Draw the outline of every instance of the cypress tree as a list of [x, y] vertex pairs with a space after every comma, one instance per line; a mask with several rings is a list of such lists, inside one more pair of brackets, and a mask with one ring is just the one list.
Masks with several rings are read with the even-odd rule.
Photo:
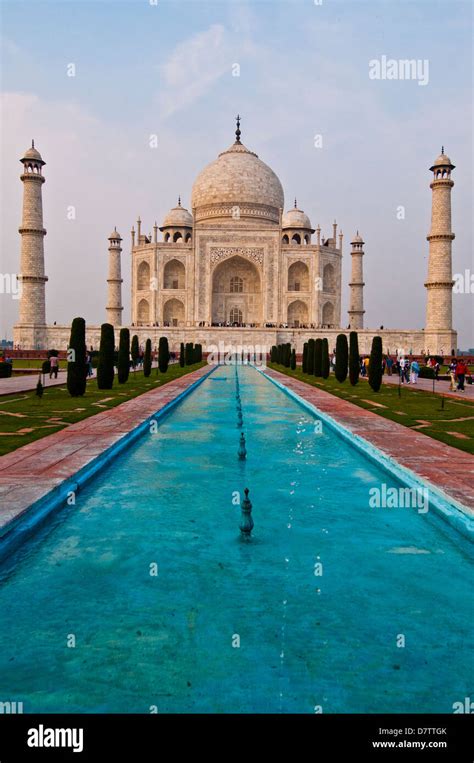
[[285, 344], [285, 367], [290, 368], [291, 362], [291, 356], [292, 352], [290, 343], [286, 343], [288, 344]]
[[186, 343], [185, 350], [185, 366], [192, 365], [194, 361], [194, 350], [193, 343]]
[[276, 350], [277, 350], [276, 355], [276, 362], [277, 364], [281, 364], [281, 346], [282, 345], [278, 344]]
[[202, 361], [202, 345], [198, 343], [194, 347], [193, 355], [194, 359], [194, 363], [198, 363]]
[[120, 329], [119, 341], [118, 364], [118, 382], [122, 384], [128, 381], [130, 366], [130, 336], [129, 329], [125, 328]]
[[379, 335], [373, 338], [373, 339], [370, 357], [369, 361], [368, 378], [369, 383], [374, 392], [379, 392], [382, 382], [382, 359], [383, 355], [382, 350], [382, 339]]
[[314, 364], [315, 344], [315, 340], [311, 338], [308, 342], [307, 359], [307, 374], [312, 375], [314, 374]]
[[358, 382], [360, 371], [360, 361], [358, 341], [358, 335], [356, 331], [350, 332], [349, 345], [349, 377], [351, 385], [355, 386]]
[[330, 369], [329, 350], [328, 341], [325, 337], [322, 341], [322, 359], [321, 374], [324, 379], [328, 378], [330, 373]]
[[137, 365], [139, 357], [139, 342], [138, 337], [139, 336], [135, 335], [132, 337], [131, 348], [131, 355], [133, 368], [135, 368]]
[[159, 341], [158, 356], [158, 365], [160, 373], [166, 373], [168, 366], [170, 357], [168, 341], [167, 337], [160, 337]]
[[271, 363], [275, 363], [276, 361], [276, 347], [274, 344], [271, 348], [270, 355], [270, 361]]
[[100, 347], [99, 352], [99, 358], [97, 370], [97, 381], [99, 389], [111, 389], [113, 385], [114, 375], [114, 357], [115, 353], [114, 338], [114, 330], [112, 324], [104, 323], [101, 327]]
[[68, 350], [67, 379], [67, 388], [71, 396], [75, 397], [84, 395], [86, 387], [87, 370], [86, 359], [86, 350], [85, 333], [86, 327], [84, 318], [77, 317], [72, 321], [70, 338]]
[[143, 369], [144, 377], [149, 377], [151, 373], [152, 363], [152, 352], [151, 339], [148, 338], [146, 341], [143, 365]]
[[180, 345], [180, 350], [179, 361], [180, 367], [184, 367], [185, 363], [185, 349], [184, 344], [182, 341]]
[[290, 367], [292, 371], [296, 369], [296, 352], [294, 348], [291, 353]]
[[303, 347], [302, 366], [302, 372], [306, 374], [307, 373], [307, 369], [308, 349], [308, 344], [309, 343], [305, 342]]
[[315, 342], [314, 359], [314, 374], [317, 378], [322, 376], [322, 339], [318, 338]]
[[348, 372], [348, 344], [346, 334], [338, 334], [336, 342], [336, 356], [335, 375], [337, 380], [342, 383], [346, 380]]

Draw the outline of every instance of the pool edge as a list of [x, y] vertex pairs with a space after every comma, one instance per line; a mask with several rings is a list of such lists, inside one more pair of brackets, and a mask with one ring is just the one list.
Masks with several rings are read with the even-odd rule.
[[39, 498], [34, 501], [0, 528], [0, 565], [4, 562], [9, 556], [20, 548], [24, 541], [31, 537], [42, 523], [51, 516], [54, 511], [64, 506], [69, 496], [75, 493], [83, 487], [92, 479], [107, 465], [123, 452], [126, 448], [143, 436], [153, 420], [161, 419], [177, 406], [215, 371], [218, 366], [210, 366], [209, 370], [169, 401], [161, 408], [150, 415], [143, 421], [121, 436], [117, 441], [110, 445], [92, 459], [71, 476], [61, 481]]
[[411, 487], [418, 488], [426, 488], [429, 492], [429, 502], [439, 516], [468, 540], [474, 543], [474, 521], [466, 512], [466, 507], [441, 489], [404, 465], [400, 464], [394, 457], [385, 453], [368, 440], [351, 431], [328, 414], [324, 412], [279, 381], [268, 374], [266, 368], [255, 366], [252, 366], [262, 375], [307, 410], [316, 415], [343, 439], [381, 467], [392, 476]]

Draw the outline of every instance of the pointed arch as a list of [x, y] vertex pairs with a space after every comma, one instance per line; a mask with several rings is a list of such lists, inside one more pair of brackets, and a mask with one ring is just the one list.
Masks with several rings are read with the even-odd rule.
[[139, 324], [144, 325], [149, 325], [150, 321], [150, 309], [148, 300], [144, 299], [141, 299], [138, 304], [137, 309], [137, 320]]
[[336, 289], [335, 276], [335, 267], [331, 264], [326, 264], [323, 269], [323, 291], [329, 293], [335, 293]]
[[137, 274], [137, 290], [148, 290], [150, 287], [150, 267], [148, 261], [141, 261], [138, 267]]
[[163, 289], [185, 289], [185, 267], [183, 263], [175, 258], [165, 264], [163, 272]]
[[309, 313], [307, 304], [302, 300], [295, 300], [288, 305], [287, 318], [288, 327], [297, 328], [308, 324], [308, 317]]
[[333, 303], [328, 301], [323, 305], [322, 312], [322, 325], [325, 327], [334, 327], [334, 319], [335, 311]]
[[185, 308], [182, 301], [174, 297], [167, 300], [163, 307], [163, 323], [167, 326], [180, 326], [184, 325], [185, 319]]
[[288, 270], [288, 291], [309, 291], [309, 269], [306, 263], [298, 261], [291, 264]]

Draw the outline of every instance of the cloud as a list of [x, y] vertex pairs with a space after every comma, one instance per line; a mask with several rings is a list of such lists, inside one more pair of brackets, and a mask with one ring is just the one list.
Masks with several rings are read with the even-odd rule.
[[230, 71], [233, 62], [229, 56], [229, 50], [230, 42], [228, 34], [222, 25], [214, 24], [209, 29], [183, 41], [178, 44], [165, 64], [160, 67], [160, 72], [162, 77], [163, 87], [158, 96], [158, 102], [162, 117], [166, 118], [185, 107], [188, 107], [210, 90], [213, 86], [225, 73]]

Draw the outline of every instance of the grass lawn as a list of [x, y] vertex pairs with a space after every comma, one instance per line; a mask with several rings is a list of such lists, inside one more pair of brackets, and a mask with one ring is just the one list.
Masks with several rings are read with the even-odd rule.
[[112, 408], [151, 389], [161, 386], [203, 366], [204, 362], [181, 368], [178, 362], [170, 365], [165, 375], [159, 374], [154, 367], [150, 376], [145, 378], [142, 371], [131, 373], [126, 384], [118, 384], [116, 375], [112, 390], [98, 390], [96, 378], [88, 381], [85, 395], [81, 397], [71, 397], [67, 391], [66, 384], [46, 389], [40, 402], [34, 391], [9, 395], [0, 397], [0, 456], [10, 452], [21, 446], [65, 428], [71, 424], [96, 414], [108, 408]]
[[401, 397], [398, 396], [398, 385], [383, 384], [379, 392], [375, 393], [366, 381], [360, 380], [355, 387], [351, 385], [348, 378], [341, 385], [332, 374], [327, 380], [303, 374], [299, 366], [294, 372], [285, 367], [270, 363], [269, 367], [277, 371], [296, 378], [301, 381], [318, 387], [329, 393], [407, 427], [414, 428], [426, 435], [469, 453], [474, 454], [474, 401], [444, 398], [444, 409], [441, 408], [441, 395], [410, 389], [405, 385], [401, 390]]
[[[13, 358], [13, 369], [19, 370], [22, 369], [40, 369], [45, 359], [34, 359], [36, 358], [28, 359], [19, 359]], [[59, 362], [59, 366], [62, 370], [67, 368], [67, 359], [61, 360], [60, 358]]]

